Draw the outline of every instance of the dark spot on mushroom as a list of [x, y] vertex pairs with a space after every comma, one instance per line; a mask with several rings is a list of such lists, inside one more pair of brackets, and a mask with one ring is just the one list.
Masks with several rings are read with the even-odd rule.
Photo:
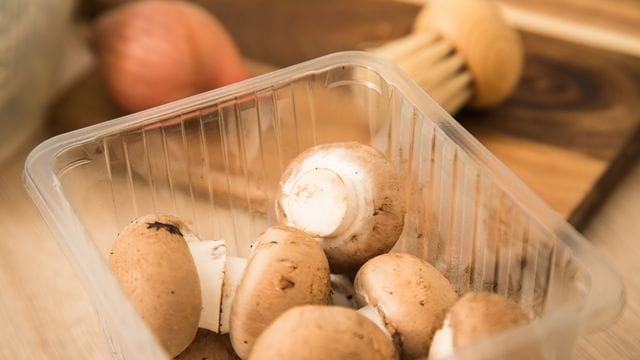
[[176, 291], [172, 290], [169, 292], [173, 295], [176, 293], [174, 292]]
[[226, 255], [226, 248], [225, 244], [219, 244], [217, 245], [211, 249], [211, 253], [212, 259], [217, 259]]
[[352, 300], [353, 296], [354, 295], [346, 295], [346, 297], [348, 300]]
[[283, 265], [288, 268], [292, 271], [296, 270], [298, 267], [297, 263], [287, 259], [281, 259], [280, 262]]
[[248, 344], [248, 341], [244, 340], [243, 342], [244, 344]]
[[289, 279], [285, 277], [281, 277], [278, 282], [278, 286], [280, 290], [285, 291], [286, 291], [294, 287], [295, 287], [295, 283]]
[[425, 301], [424, 300], [420, 300], [419, 303], [420, 306], [424, 306], [425, 305]]
[[269, 243], [274, 244], [278, 244], [278, 241], [272, 241]]
[[113, 255], [115, 253], [112, 251], [111, 250], [110, 255]]
[[356, 235], [352, 235], [349, 240], [351, 242], [357, 242], [358, 238], [358, 236]]
[[183, 235], [177, 226], [172, 224], [163, 223], [156, 221], [152, 223], [147, 223], [147, 229], [156, 229], [154, 230], [158, 231], [161, 229], [163, 229], [171, 234], [183, 236]]

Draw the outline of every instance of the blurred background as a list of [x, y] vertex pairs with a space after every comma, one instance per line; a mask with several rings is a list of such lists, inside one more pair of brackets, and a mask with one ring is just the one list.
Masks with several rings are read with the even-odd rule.
[[[395, 62], [501, 160], [567, 220], [587, 235], [624, 276], [630, 303], [621, 320], [605, 332], [583, 339], [576, 351], [579, 358], [640, 358], [640, 310], [636, 307], [640, 284], [633, 276], [640, 250], [638, 217], [640, 207], [640, 2], [633, 0], [596, 1], [502, 0], [489, 3], [488, 8], [475, 8], [471, 0], [458, 7], [437, 6], [421, 1], [383, 0], [272, 1], [258, 0], [131, 1], [121, 0], [0, 0], [0, 163], [0, 223], [9, 233], [0, 243], [0, 289], [12, 295], [0, 297], [0, 317], [13, 325], [0, 329], [0, 336], [9, 346], [0, 351], [0, 358], [44, 357], [63, 358], [100, 358], [106, 348], [87, 300], [39, 216], [21, 187], [20, 175], [27, 152], [48, 137], [115, 118], [226, 85], [333, 52], [347, 50], [368, 50]], [[27, 266], [36, 260], [41, 267]]]

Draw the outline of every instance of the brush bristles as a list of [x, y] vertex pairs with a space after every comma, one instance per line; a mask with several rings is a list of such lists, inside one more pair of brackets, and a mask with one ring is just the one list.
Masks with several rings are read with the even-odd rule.
[[433, 89], [429, 93], [431, 97], [450, 113], [454, 112], [464, 105], [460, 103], [462, 99], [468, 100], [471, 96], [472, 76], [468, 71], [457, 73], [455, 73], [441, 82]]
[[425, 47], [439, 39], [441, 37], [438, 33], [430, 31], [423, 31], [425, 32], [413, 33], [406, 36], [389, 42], [379, 47], [369, 50], [389, 59], [399, 60], [406, 56], [410, 56], [419, 48]]
[[388, 43], [380, 47], [369, 50], [394, 62], [404, 71], [437, 102], [450, 113], [456, 112], [468, 102], [472, 94], [472, 76], [466, 67], [463, 59], [455, 50], [452, 43], [433, 31], [423, 31], [425, 32], [414, 33]]

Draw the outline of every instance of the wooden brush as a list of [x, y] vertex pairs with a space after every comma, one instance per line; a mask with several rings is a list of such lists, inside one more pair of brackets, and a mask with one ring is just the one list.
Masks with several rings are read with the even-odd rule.
[[406, 36], [369, 50], [393, 61], [401, 68], [438, 103], [450, 113], [455, 113], [467, 104], [476, 108], [485, 108], [495, 106], [509, 96], [516, 87], [522, 72], [524, 54], [520, 35], [504, 21], [496, 4], [488, 0], [431, 0], [416, 17], [413, 32]]

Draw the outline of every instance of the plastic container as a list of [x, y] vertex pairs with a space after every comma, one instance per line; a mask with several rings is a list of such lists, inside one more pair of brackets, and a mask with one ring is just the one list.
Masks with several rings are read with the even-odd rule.
[[393, 251], [407, 251], [431, 262], [448, 277], [459, 292], [482, 289], [500, 293], [520, 303], [534, 320], [530, 325], [499, 334], [458, 352], [458, 358], [509, 358], [536, 346], [545, 358], [568, 358], [579, 333], [607, 324], [620, 312], [624, 302], [622, 282], [586, 240], [544, 203], [393, 64], [361, 52], [348, 52], [330, 55], [237, 84], [50, 139], [33, 150], [26, 162], [24, 183], [86, 287], [98, 311], [116, 358], [158, 358], [165, 356], [120, 289], [106, 264], [106, 257], [118, 231], [137, 216], [153, 212], [172, 213], [185, 219], [202, 238], [225, 238], [236, 255], [247, 256], [249, 244], [261, 230], [274, 223], [274, 196], [281, 171], [294, 156], [312, 145], [349, 139], [371, 144], [382, 150], [403, 173], [410, 188], [404, 234]]

